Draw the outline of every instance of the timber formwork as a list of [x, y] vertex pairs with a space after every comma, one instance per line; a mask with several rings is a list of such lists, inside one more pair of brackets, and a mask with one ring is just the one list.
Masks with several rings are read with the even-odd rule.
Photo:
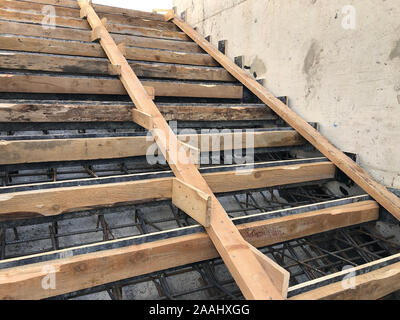
[[[169, 12], [165, 15], [135, 11], [66, 0], [2, 1], [0, 8], [0, 167], [2, 185], [0, 192], [0, 299], [65, 299], [81, 297], [123, 299], [245, 299], [380, 299], [400, 289], [398, 229], [399, 199], [378, 183], [318, 133], [316, 124], [308, 124], [289, 109], [287, 97], [277, 99], [198, 34], [186, 23]], [[146, 158], [147, 149], [154, 143], [146, 137], [156, 129], [164, 129], [170, 139], [188, 142], [182, 129], [195, 128], [200, 139], [211, 143], [186, 146], [191, 160], [201, 155], [201, 167], [173, 162], [165, 141], [156, 138], [158, 146], [168, 161], [164, 164], [149, 164]], [[218, 142], [219, 155], [210, 153], [213, 140], [254, 139], [254, 163], [233, 164], [225, 153], [230, 147]], [[58, 281], [55, 288], [42, 286], [46, 270], [53, 270]], [[397, 231], [392, 235], [381, 233], [382, 226]], [[246, 133], [224, 129], [252, 130]], [[185, 202], [179, 198], [182, 194], [189, 196]]]

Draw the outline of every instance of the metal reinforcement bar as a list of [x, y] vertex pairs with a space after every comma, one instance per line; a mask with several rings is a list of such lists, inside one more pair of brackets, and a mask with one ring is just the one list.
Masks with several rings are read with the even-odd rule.
[[116, 44], [104, 25], [87, 0], [77, 0], [81, 10], [81, 17], [86, 18], [93, 31], [92, 40], [99, 40], [101, 45], [137, 109], [133, 113], [133, 120], [150, 131], [153, 135], [161, 151], [167, 160], [176, 177], [173, 197], [173, 202], [196, 220], [202, 223], [216, 248], [223, 259], [236, 282], [247, 299], [283, 299], [282, 290], [274, 281], [277, 272], [282, 275], [282, 286], [290, 274], [270, 259], [262, 255], [247, 242], [243, 238], [210, 188], [193, 163], [186, 164], [178, 155], [185, 154], [184, 147], [179, 141], [131, 68], [120, 49]]
[[171, 21], [184, 32], [206, 52], [214, 58], [219, 63], [234, 77], [239, 81], [253, 93], [279, 116], [297, 131], [301, 135], [330, 160], [366, 192], [370, 194], [374, 199], [386, 209], [396, 218], [400, 221], [400, 199], [385, 187], [377, 182], [364, 170], [355, 162], [334, 146], [331, 142], [286, 105], [279, 100], [253, 78], [244, 70], [239, 67], [225, 55], [216, 49], [215, 47], [183, 20], [175, 16], [171, 9], [165, 16], [165, 21]]
[[[182, 227], [177, 229], [88, 245], [6, 260], [0, 262], [0, 297], [15, 299], [40, 299], [85, 289], [150, 273], [163, 271], [171, 268], [218, 257], [218, 254], [208, 236], [204, 232], [202, 227], [198, 226]], [[263, 247], [343, 227], [377, 220], [379, 216], [379, 206], [367, 196], [360, 196], [351, 198], [336, 200], [289, 209], [279, 210], [236, 218], [232, 220], [246, 240], [256, 247]], [[50, 291], [39, 288], [43, 277], [41, 271], [44, 265], [54, 267], [58, 283], [62, 283], [56, 289]], [[282, 288], [282, 295], [286, 296], [287, 282], [286, 286]], [[273, 274], [279, 279], [280, 274]]]

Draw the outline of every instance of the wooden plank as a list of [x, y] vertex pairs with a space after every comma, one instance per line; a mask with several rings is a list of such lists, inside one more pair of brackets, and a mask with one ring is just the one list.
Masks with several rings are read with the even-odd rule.
[[231, 121], [272, 120], [276, 120], [277, 118], [269, 109], [262, 106], [244, 104], [240, 105], [232, 105], [229, 107], [226, 105], [212, 105], [206, 104], [198, 105], [194, 104], [190, 105], [175, 104], [158, 104], [158, 106], [163, 115], [168, 121], [174, 119], [190, 121]]
[[[137, 18], [141, 18], [153, 20], [164, 21], [164, 16], [161, 14], [147, 12], [130, 9], [109, 6], [97, 4], [92, 4], [95, 10], [100, 13], [108, 13], [115, 14]], [[75, 0], [18, 0], [18, 1], [30, 3], [38, 3], [47, 5], [51, 5], [79, 9], [79, 6]]]
[[[108, 159], [142, 156], [146, 155], [148, 150], [154, 143], [154, 141], [148, 141], [147, 136], [132, 136], [130, 137], [114, 137], [92, 138], [66, 139], [24, 140], [0, 140], [0, 165], [10, 164], [65, 161]], [[179, 138], [184, 142], [190, 142], [194, 148], [200, 149], [203, 152], [226, 150], [231, 150], [234, 145], [233, 140], [237, 140], [237, 147], [245, 148], [246, 142], [252, 139], [254, 142], [254, 148], [261, 148], [291, 146], [302, 145], [304, 142], [301, 137], [294, 131], [260, 131], [262, 132], [246, 133], [237, 132], [227, 133], [212, 133], [196, 135], [186, 135]], [[147, 120], [137, 122], [139, 125], [150, 126]], [[154, 127], [154, 122], [151, 118], [151, 129]], [[146, 117], [150, 118], [152, 117], [145, 113]], [[135, 110], [135, 114], [142, 111]]]
[[133, 121], [144, 128], [148, 130], [152, 130], [154, 125], [153, 126], [153, 122], [152, 117], [144, 112], [140, 111], [136, 109], [132, 109], [132, 117]]
[[396, 263], [365, 274], [354, 277], [354, 287], [345, 289], [342, 282], [334, 283], [290, 298], [290, 300], [378, 300], [396, 291], [400, 290], [400, 263]]
[[[98, 57], [102, 58], [107, 57], [99, 44], [93, 43], [86, 43], [46, 39], [30, 38], [20, 36], [16, 37], [12, 36], [0, 36], [0, 49], [18, 51], [67, 55], [77, 56]], [[127, 52], [126, 59], [131, 60], [157, 62], [174, 63], [188, 65], [210, 66], [214, 67], [219, 65], [209, 55], [196, 53], [189, 53], [141, 48], [126, 47]]]
[[[131, 112], [134, 105], [110, 104], [103, 104], [99, 102], [95, 105], [79, 102], [72, 104], [68, 103], [60, 104], [56, 102], [51, 104], [43, 103], [27, 103], [19, 102], [17, 103], [0, 103], [0, 122], [13, 122], [17, 123], [28, 122], [128, 122], [132, 121], [132, 117]], [[250, 105], [211, 105], [181, 104], [156, 104], [167, 121], [232, 121], [276, 120], [276, 116], [264, 106]]]
[[[175, 31], [179, 30], [174, 24], [163, 21], [154, 20], [137, 17], [132, 17], [105, 13], [100, 14], [101, 18], [105, 17], [109, 21], [115, 24], [122, 24], [159, 30], [171, 31]], [[12, 14], [7, 15], [3, 13], [1, 17], [13, 20], [13, 13], [23, 13], [31, 15], [33, 21], [37, 22], [37, 20], [43, 21], [45, 17], [42, 10], [45, 6], [42, 4], [21, 2], [12, 0], [0, 0], [2, 11], [7, 11]], [[74, 27], [79, 24], [80, 16], [80, 10], [71, 8], [61, 7], [55, 7], [56, 19], [57, 26], [59, 24], [59, 20], [63, 20], [64, 26]]]
[[[58, 72], [76, 74], [87, 74], [108, 75], [109, 71], [108, 67], [109, 63], [108, 59], [81, 57], [74, 57], [62, 55], [47, 55], [41, 54], [10, 51], [4, 52], [0, 52], [0, 68], [8, 69]], [[130, 65], [139, 77], [154, 78], [163, 78], [191, 80], [225, 81], [230, 82], [235, 81], [231, 75], [222, 68], [193, 66], [174, 64], [151, 63], [131, 61]]]
[[172, 170], [177, 178], [211, 196], [212, 205], [210, 226], [207, 231], [217, 249], [244, 295], [248, 299], [282, 299], [282, 295], [276, 288], [263, 267], [259, 262], [246, 241], [241, 236], [237, 229], [229, 219], [227, 214], [194, 164], [186, 164], [173, 160], [176, 156], [177, 148], [179, 141], [154, 103], [148, 96], [139, 80], [112, 38], [102, 24], [96, 13], [86, 0], [77, 0], [93, 30], [101, 26], [104, 30], [100, 43], [105, 51], [111, 63], [121, 65], [122, 69], [120, 79], [138, 109], [147, 113], [153, 117], [155, 132], [160, 131], [162, 135], [154, 134], [159, 148], [167, 160]]
[[[57, 76], [10, 74], [0, 74], [0, 92], [39, 93], [79, 94], [116, 95], [127, 95], [126, 90], [119, 80], [108, 78], [98, 78], [70, 76]], [[210, 85], [198, 83], [191, 83], [172, 81], [167, 82], [147, 80], [142, 82], [146, 87], [149, 94], [153, 95], [154, 92], [148, 87], [154, 88], [156, 96], [195, 97], [219, 98], [242, 99], [243, 89], [241, 86], [233, 85]]]
[[[110, 184], [49, 189], [19, 192], [6, 194], [0, 194], [0, 220], [23, 219], [40, 216], [54, 216], [64, 213], [81, 211], [101, 207], [112, 207], [117, 205], [147, 202], [172, 198], [172, 178], [166, 178]], [[255, 169], [252, 175], [237, 175], [236, 170], [225, 172], [209, 173], [203, 174], [203, 178], [209, 184], [212, 191], [218, 193], [270, 187], [288, 184], [316, 181], [334, 178], [335, 168], [330, 162], [319, 163]]]
[[289, 184], [302, 183], [309, 181], [315, 181], [333, 178], [335, 174], [335, 166], [329, 162], [318, 163], [297, 165], [292, 165], [270, 168], [257, 169], [249, 171], [247, 175], [241, 172], [241, 175], [232, 175], [226, 172], [218, 173], [210, 173], [204, 176], [205, 179], [212, 189], [214, 191], [220, 193], [231, 192], [239, 190], [243, 190], [256, 189]]
[[[41, 299], [76, 291], [155, 272], [202, 261], [216, 258], [220, 255], [215, 249], [211, 240], [204, 232], [190, 235], [111, 250], [92, 253], [84, 255], [12, 268], [0, 270], [0, 299]], [[360, 224], [378, 219], [379, 211], [377, 204], [372, 201], [358, 203], [295, 215], [289, 217], [260, 221], [248, 224], [239, 225], [238, 228], [243, 237], [254, 246], [263, 247], [280, 243], [282, 238], [287, 241], [322, 232], [345, 227], [351, 224]], [[43, 290], [41, 284], [43, 277], [43, 266], [52, 266], [56, 272], [57, 286], [55, 290]], [[392, 287], [400, 281], [392, 281]]]
[[[0, 31], [4, 34], [28, 36], [32, 36], [53, 39], [72, 40], [90, 42], [91, 31], [87, 30], [74, 29], [58, 27], [51, 29], [44, 28], [40, 25], [30, 24], [18, 22], [6, 21], [0, 21]], [[162, 39], [150, 38], [113, 33], [112, 36], [115, 41], [120, 42], [124, 42], [129, 46], [169, 50], [172, 48], [177, 51], [197, 53], [203, 53], [203, 51], [196, 43], [192, 42], [181, 41]]]
[[197, 221], [203, 226], [207, 228], [210, 226], [211, 202], [211, 197], [207, 194], [196, 188], [188, 184], [177, 179], [173, 179], [172, 199], [172, 203], [190, 216]]
[[307, 122], [286, 105], [279, 100], [253, 78], [244, 70], [235, 65], [229, 58], [220, 52], [184, 21], [176, 17], [171, 20], [194, 41], [224, 67], [229, 72], [260, 99], [315, 147], [336, 165], [359, 186], [367, 192], [396, 218], [400, 221], [400, 199], [392, 193], [385, 187], [374, 180], [368, 173], [336, 147], [325, 137]]
[[262, 253], [254, 247], [252, 245], [251, 248], [254, 253], [262, 266], [263, 266], [267, 273], [271, 275], [271, 278], [274, 284], [279, 290], [282, 294], [283, 298], [286, 299], [288, 294], [288, 290], [290, 277], [290, 273], [286, 270], [278, 265], [278, 264], [267, 256]]

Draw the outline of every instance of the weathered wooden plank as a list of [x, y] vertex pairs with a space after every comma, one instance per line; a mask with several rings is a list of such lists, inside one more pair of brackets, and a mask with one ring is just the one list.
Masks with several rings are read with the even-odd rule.
[[[93, 8], [100, 13], [108, 13], [121, 15], [130, 17], [148, 19], [152, 20], [165, 21], [164, 16], [160, 14], [141, 11], [130, 9], [109, 6], [97, 4], [93, 4]], [[74, 0], [18, 0], [18, 1], [30, 3], [38, 3], [48, 5], [52, 5], [70, 8], [74, 8], [79, 9], [78, 3]]]
[[[42, 10], [46, 5], [31, 2], [31, 3], [9, 0], [1, 0], [1, 17], [12, 20], [15, 19], [14, 14], [27, 14], [31, 15], [31, 22], [39, 22], [46, 21], [46, 15], [48, 12]], [[109, 21], [115, 24], [123, 24], [160, 30], [171, 31], [175, 31], [179, 30], [174, 24], [163, 21], [159, 21], [155, 20], [137, 17], [132, 17], [107, 13], [103, 13], [99, 15], [101, 18], [105, 17]], [[56, 16], [56, 24], [59, 25], [61, 20], [63, 26], [72, 27], [83, 26], [78, 22], [85, 22], [80, 19], [80, 10], [71, 8], [61, 7], [54, 7]], [[112, 31], [112, 24], [111, 27], [110, 31]]]
[[[79, 94], [97, 94], [120, 95], [127, 95], [126, 90], [119, 80], [107, 78], [76, 77], [37, 75], [0, 74], [0, 92], [39, 93]], [[166, 82], [147, 80], [142, 82], [146, 87], [150, 87], [154, 88], [156, 96], [196, 97], [219, 98], [242, 99], [243, 90], [242, 86], [232, 85], [210, 85], [198, 83], [175, 82], [171, 81]]]
[[[55, 55], [26, 53], [11, 51], [13, 52], [0, 52], [0, 68], [8, 69], [58, 72], [75, 74], [89, 74], [108, 75], [109, 71], [108, 67], [110, 63], [108, 59], [81, 57], [75, 57], [60, 55]], [[190, 80], [198, 80], [221, 81], [231, 82], [235, 80], [224, 68], [192, 66], [175, 64], [170, 64], [150, 63], [131, 61], [130, 65], [139, 77], [154, 78], [164, 78]]]
[[[0, 299], [41, 299], [76, 291], [155, 272], [206, 260], [217, 258], [219, 254], [215, 249], [211, 240], [204, 232], [155, 242], [93, 253], [84, 255], [1, 270], [0, 275]], [[379, 208], [373, 200], [358, 203], [295, 215], [288, 217], [255, 222], [238, 226], [239, 231], [248, 242], [257, 247], [263, 247], [335, 229], [376, 220], [379, 214]], [[57, 285], [55, 290], [44, 290], [41, 285], [43, 278], [43, 266], [51, 266], [56, 272]], [[396, 277], [392, 277], [389, 288], [397, 287], [396, 283], [400, 283]]]
[[393, 194], [385, 187], [376, 181], [363, 169], [355, 162], [337, 148], [325, 137], [307, 122], [286, 105], [279, 100], [253, 78], [244, 70], [235, 65], [233, 61], [219, 51], [184, 21], [176, 17], [171, 20], [194, 41], [208, 53], [238, 80], [275, 112], [285, 121], [297, 131], [316, 148], [336, 165], [359, 186], [368, 193], [379, 203], [384, 207], [395, 217], [400, 221], [400, 198]]
[[[30, 140], [0, 140], [0, 165], [9, 164], [66, 161], [85, 160], [108, 159], [141, 156], [145, 156], [148, 150], [154, 143], [154, 141], [148, 141], [147, 136], [133, 136], [131, 137], [119, 137], [64, 139]], [[199, 149], [203, 152], [225, 150], [230, 150], [234, 144], [233, 141], [237, 141], [237, 147], [246, 148], [246, 141], [253, 140], [255, 148], [279, 147], [288, 146], [296, 146], [304, 144], [304, 140], [294, 131], [263, 131], [265, 132], [243, 133], [234, 133], [189, 135], [182, 136], [181, 139], [186, 141], [190, 139], [192, 146]]]
[[[18, 51], [67, 55], [78, 56], [97, 57], [106, 58], [104, 51], [99, 44], [93, 43], [86, 43], [67, 41], [45, 39], [31, 38], [19, 36], [18, 37], [10, 36], [0, 36], [0, 49]], [[208, 54], [179, 52], [141, 48], [126, 47], [126, 59], [131, 60], [173, 63], [181, 64], [207, 66], [219, 66]]]
[[[0, 220], [25, 219], [29, 217], [46, 216], [52, 216], [70, 212], [74, 212], [101, 207], [111, 207], [116, 205], [136, 203], [172, 198], [172, 178], [167, 178], [109, 184], [50, 189], [0, 194]], [[335, 166], [329, 162], [261, 168], [255, 169], [247, 175], [237, 175], [236, 171], [209, 173], [204, 174], [203, 177], [213, 191], [217, 193], [271, 187], [280, 185], [332, 179], [335, 173]]]
[[232, 105], [228, 107], [227, 105], [214, 105], [204, 104], [200, 105], [164, 104], [158, 104], [158, 106], [163, 115], [168, 121], [173, 119], [191, 121], [234, 121], [269, 120], [275, 120], [278, 118], [269, 109], [264, 106], [252, 105], [245, 104], [239, 105]]
[[86, 17], [93, 30], [102, 29], [100, 42], [112, 64], [121, 66], [121, 72], [120, 79], [138, 109], [150, 115], [153, 119], [154, 128], [152, 132], [156, 139], [159, 148], [167, 160], [176, 177], [182, 181], [200, 190], [211, 197], [210, 226], [207, 231], [217, 249], [244, 295], [247, 299], [283, 299], [281, 293], [275, 286], [263, 265], [259, 261], [249, 245], [243, 238], [230, 220], [224, 209], [194, 164], [187, 164], [177, 159], [177, 148], [179, 141], [156, 106], [146, 93], [141, 83], [127, 62], [124, 56], [110, 35], [93, 9], [86, 0], [78, 0], [81, 10], [81, 17]]
[[[111, 104], [102, 104], [100, 101], [97, 105], [87, 104], [84, 102], [60, 104], [56, 103], [49, 104], [43, 103], [27, 103], [20, 102], [16, 103], [0, 103], [0, 122], [108, 122], [128, 122], [132, 121], [131, 109], [135, 107], [133, 105]], [[180, 121], [244, 121], [267, 120], [276, 120], [277, 118], [269, 109], [259, 105], [237, 105], [177, 104], [156, 104], [167, 121], [175, 120]]]
[[[27, 36], [44, 37], [42, 38], [69, 40], [91, 42], [91, 31], [87, 30], [74, 29], [57, 27], [51, 29], [45, 28], [38, 24], [30, 24], [18, 22], [6, 21], [0, 21], [0, 27], [1, 33], [5, 34]], [[148, 48], [172, 50], [171, 49], [178, 51], [197, 53], [203, 53], [203, 51], [196, 43], [192, 42], [181, 41], [162, 39], [150, 38], [112, 33], [113, 39], [117, 42], [123, 42], [128, 46], [132, 46]]]
[[396, 263], [362, 275], [355, 276], [352, 280], [354, 284], [354, 287], [348, 288], [344, 288], [342, 281], [318, 288], [290, 298], [290, 300], [377, 300], [397, 291], [400, 290], [400, 263]]

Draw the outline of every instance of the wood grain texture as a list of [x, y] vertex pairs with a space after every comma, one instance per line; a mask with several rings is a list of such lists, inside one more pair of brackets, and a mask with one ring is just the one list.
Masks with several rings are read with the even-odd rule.
[[[108, 159], [142, 156], [146, 155], [149, 149], [155, 143], [146, 136], [134, 136], [132, 137], [115, 137], [93, 138], [65, 139], [27, 140], [0, 140], [0, 165], [10, 164], [65, 161]], [[246, 148], [246, 141], [253, 140], [255, 148], [294, 146], [303, 144], [304, 140], [294, 131], [265, 131], [267, 132], [241, 133], [229, 133], [222, 134], [218, 133], [194, 135], [193, 134], [180, 137], [183, 142], [189, 141], [192, 146], [199, 149], [203, 152], [225, 150], [231, 150], [234, 145], [234, 140], [237, 140], [236, 147]]]
[[[103, 13], [109, 13], [132, 17], [137, 18], [141, 18], [153, 20], [164, 21], [164, 16], [160, 14], [141, 11], [130, 9], [109, 6], [97, 4], [92, 4], [96, 12]], [[80, 8], [76, 0], [18, 0], [19, 2], [34, 3], [49, 5], [59, 6], [64, 7], [77, 9], [79, 10]]]
[[[20, 219], [20, 215], [25, 219], [28, 215], [37, 216], [52, 216], [70, 212], [75, 212], [98, 207], [111, 207], [119, 204], [134, 203], [166, 198], [171, 199], [172, 191], [172, 178], [170, 179], [153, 179], [144, 181], [99, 185], [32, 191], [4, 194], [0, 194], [0, 220]], [[321, 163], [298, 165], [292, 165], [281, 167], [255, 169], [251, 175], [237, 175], [235, 171], [212, 173], [205, 174], [202, 176], [213, 192], [218, 193], [270, 187], [295, 183], [315, 181], [333, 178], [335, 173], [333, 164], [328, 163]]]
[[[51, 29], [47, 29], [38, 24], [29, 24], [21, 22], [5, 21], [0, 21], [0, 30], [5, 34], [25, 36], [30, 36], [54, 39], [91, 42], [91, 31], [86, 30], [57, 27]], [[171, 48], [176, 51], [199, 53], [205, 53], [196, 43], [192, 42], [180, 41], [164, 39], [150, 38], [114, 33], [112, 33], [112, 36], [115, 41], [119, 43], [123, 42], [128, 46], [171, 50]]]
[[[20, 51], [38, 53], [44, 53], [77, 56], [96, 57], [105, 58], [106, 56], [100, 45], [96, 43], [85, 43], [77, 42], [46, 39], [31, 38], [18, 36], [0, 36], [0, 49], [16, 51]], [[129, 60], [156, 62], [173, 63], [187, 65], [209, 66], [214, 67], [219, 66], [212, 57], [206, 54], [181, 52], [175, 51], [157, 50], [153, 49], [126, 47], [126, 58]]]
[[337, 148], [325, 137], [307, 122], [286, 105], [279, 100], [253, 78], [244, 70], [235, 65], [233, 61], [219, 51], [184, 21], [176, 17], [171, 20], [194, 41], [217, 61], [238, 80], [275, 112], [285, 121], [296, 130], [308, 141], [337, 166], [358, 185], [369, 194], [395, 217], [400, 221], [400, 199], [385, 187], [376, 181], [363, 169], [356, 163]]
[[[76, 291], [95, 286], [113, 282], [167, 269], [216, 258], [220, 255], [215, 249], [211, 240], [204, 232], [150, 243], [78, 256], [69, 258], [8, 269], [0, 270], [0, 299], [41, 299]], [[358, 203], [296, 215], [289, 217], [256, 222], [237, 226], [240, 232], [248, 242], [257, 247], [263, 247], [279, 243], [284, 239], [289, 240], [296, 239], [303, 236], [345, 227], [351, 224], [357, 224], [377, 220], [379, 213], [378, 205], [372, 201]], [[43, 277], [42, 269], [44, 265], [54, 267], [57, 283], [56, 290], [43, 290], [41, 284]], [[392, 277], [390, 288], [396, 287], [399, 282], [397, 278]], [[385, 290], [382, 284], [379, 288]]]
[[[113, 26], [125, 24], [125, 25], [152, 29], [162, 31], [168, 31], [177, 33], [178, 29], [174, 24], [163, 21], [137, 17], [132, 17], [107, 13], [101, 13], [99, 18], [106, 18], [109, 22], [110, 31], [113, 31]], [[10, 0], [0, 0], [2, 15], [2, 17], [7, 19], [14, 20], [15, 18], [14, 14], [16, 13], [32, 15], [31, 22], [39, 22], [48, 20], [45, 15], [46, 13], [46, 9], [45, 5], [31, 2], [32, 3]], [[59, 7], [54, 7], [56, 16], [56, 24], [59, 25], [62, 20], [62, 26], [69, 27], [80, 27], [84, 26], [87, 27], [80, 18], [80, 10], [78, 9], [69, 8], [58, 6]]]
[[342, 282], [339, 282], [322, 287], [290, 298], [290, 300], [377, 300], [397, 291], [400, 290], [400, 263], [396, 263], [365, 274], [357, 276], [354, 279], [355, 287], [350, 289], [344, 289]]
[[[127, 92], [119, 80], [115, 79], [66, 76], [29, 75], [13, 74], [0, 74], [0, 92], [39, 93], [81, 94], [114, 95], [127, 95]], [[156, 96], [193, 97], [222, 98], [241, 99], [243, 94], [243, 87], [235, 85], [210, 85], [198, 83], [176, 82], [169, 81], [165, 82], [153, 80], [147, 80], [142, 83], [147, 87], [154, 88]], [[149, 88], [147, 93], [154, 94]]]
[[[83, 57], [74, 57], [63, 55], [54, 55], [30, 53], [12, 52], [0, 52], [0, 68], [9, 69], [54, 72], [73, 74], [84, 74], [109, 75], [109, 71], [108, 67], [110, 64], [108, 59]], [[162, 78], [186, 80], [220, 81], [231, 82], [235, 81], [233, 77], [226, 71], [222, 68], [193, 66], [176, 64], [151, 63], [131, 61], [130, 65], [138, 77], [155, 78]]]
[[[96, 105], [92, 105], [83, 102], [75, 104], [67, 104], [13, 103], [0, 103], [0, 122], [14, 122], [18, 123], [25, 122], [132, 122], [131, 111], [134, 105], [117, 105], [103, 104], [100, 102]], [[180, 121], [243, 121], [266, 120], [277, 120], [276, 116], [265, 106], [247, 105], [229, 105], [177, 104], [156, 104], [167, 121], [175, 120]]]

